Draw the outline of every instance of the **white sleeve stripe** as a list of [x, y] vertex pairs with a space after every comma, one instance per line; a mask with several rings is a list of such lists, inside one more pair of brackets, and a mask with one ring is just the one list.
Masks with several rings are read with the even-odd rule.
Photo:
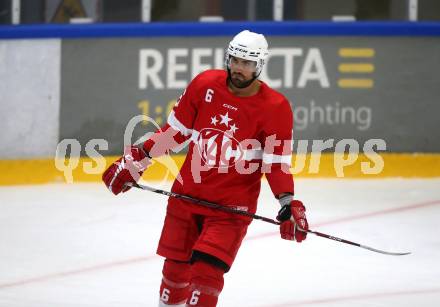
[[267, 164], [279, 163], [291, 165], [292, 155], [279, 155], [269, 154], [263, 153], [263, 162]]
[[191, 140], [196, 144], [197, 144], [200, 133], [196, 130], [192, 130]]
[[244, 150], [244, 154], [243, 159], [247, 161], [253, 160], [256, 159], [262, 159], [262, 150], [260, 149], [252, 149], [248, 150]]
[[180, 131], [184, 136], [188, 136], [192, 134], [192, 129], [190, 129], [184, 126], [176, 117], [174, 111], [171, 111], [168, 117], [167, 123], [174, 129]]

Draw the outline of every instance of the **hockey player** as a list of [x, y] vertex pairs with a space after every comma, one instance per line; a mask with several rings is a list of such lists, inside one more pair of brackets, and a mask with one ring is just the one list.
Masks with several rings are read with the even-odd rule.
[[[293, 179], [290, 172], [293, 119], [291, 107], [285, 97], [257, 79], [268, 56], [268, 45], [265, 36], [245, 30], [236, 35], [229, 44], [225, 58], [226, 70], [208, 70], [195, 77], [188, 86], [169, 115], [167, 124], [140, 147], [130, 147], [125, 150], [124, 156], [110, 166], [103, 175], [103, 180], [113, 194], [128, 191], [127, 183], [136, 182], [150, 163], [151, 159], [160, 156], [187, 140], [191, 140], [187, 156], [179, 174], [180, 178], [173, 183], [172, 191], [178, 193], [255, 213], [262, 175], [265, 174], [273, 194], [282, 205], [276, 218], [281, 221], [280, 234], [283, 239], [301, 241], [305, 239], [308, 226], [303, 203], [293, 199], [294, 189]], [[157, 251], [159, 255], [165, 257], [162, 281], [160, 288], [160, 306], [215, 306], [224, 284], [223, 276], [231, 267], [250, 223], [249, 218], [208, 208], [169, 197], [166, 215]]]

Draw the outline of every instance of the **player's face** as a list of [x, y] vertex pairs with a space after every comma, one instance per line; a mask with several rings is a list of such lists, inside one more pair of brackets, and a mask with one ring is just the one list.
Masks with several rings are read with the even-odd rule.
[[256, 62], [235, 57], [231, 56], [230, 61], [231, 80], [234, 85], [240, 88], [249, 83], [249, 81], [253, 79], [256, 68]]

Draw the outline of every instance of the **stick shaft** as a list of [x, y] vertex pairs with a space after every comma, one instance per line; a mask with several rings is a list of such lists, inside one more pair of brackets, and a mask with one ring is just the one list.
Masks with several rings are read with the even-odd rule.
[[130, 183], [127, 185], [160, 194], [179, 199], [181, 199], [201, 205], [207, 207], [219, 210], [225, 212], [236, 214], [248, 217], [266, 222], [277, 225], [280, 225], [280, 222], [269, 218], [238, 209], [233, 207], [229, 207], [212, 202], [191, 197], [191, 196], [176, 193], [159, 189], [156, 189], [148, 186], [137, 184]]
[[[228, 207], [212, 202], [195, 198], [189, 196], [150, 187], [145, 185], [141, 185], [136, 183], [127, 183], [127, 185], [133, 187], [164, 195], [170, 197], [181, 199], [197, 204], [207, 207], [219, 210], [225, 212], [236, 214], [249, 217], [253, 219], [257, 219], [269, 223], [276, 225], [280, 225], [281, 223], [275, 220], [232, 207]], [[402, 255], [407, 255], [411, 252], [405, 252], [401, 253], [397, 252], [389, 252], [377, 249], [344, 239], [323, 233], [311, 230], [304, 230], [299, 228], [300, 231], [306, 232], [321, 237], [339, 242], [358, 247], [382, 254], [399, 256]]]

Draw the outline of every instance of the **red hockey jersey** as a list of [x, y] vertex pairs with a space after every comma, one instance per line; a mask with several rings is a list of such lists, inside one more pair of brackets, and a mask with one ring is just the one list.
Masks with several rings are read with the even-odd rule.
[[275, 196], [285, 192], [293, 194], [293, 179], [289, 170], [291, 162], [293, 118], [290, 105], [285, 97], [262, 82], [258, 93], [248, 97], [239, 97], [232, 94], [227, 85], [227, 72], [223, 70], [208, 70], [195, 77], [184, 92], [169, 115], [165, 132], [157, 133], [143, 146], [153, 157], [164, 151], [154, 149], [154, 145], [166, 150], [174, 146], [164, 145], [166, 131], [174, 131], [173, 141], [181, 143], [187, 139], [191, 140], [188, 153], [180, 172], [181, 179], [174, 182], [171, 191], [228, 206], [232, 206], [252, 213], [256, 211], [257, 200], [260, 190], [261, 178], [264, 172]]

